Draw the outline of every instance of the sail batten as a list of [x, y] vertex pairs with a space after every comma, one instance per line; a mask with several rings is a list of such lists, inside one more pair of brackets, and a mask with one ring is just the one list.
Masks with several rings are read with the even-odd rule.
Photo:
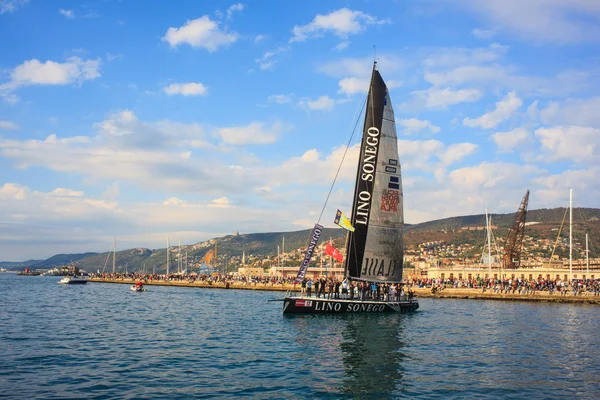
[[351, 218], [355, 231], [349, 232], [346, 249], [346, 273], [350, 278], [380, 282], [400, 281], [402, 277], [403, 259], [403, 198], [401, 173], [393, 108], [387, 88], [379, 72], [374, 68], [371, 78], [361, 144], [360, 157], [357, 173]]

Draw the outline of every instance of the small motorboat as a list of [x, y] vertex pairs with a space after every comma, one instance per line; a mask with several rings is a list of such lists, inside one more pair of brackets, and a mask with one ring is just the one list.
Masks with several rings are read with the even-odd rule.
[[72, 276], [66, 276], [61, 279], [58, 283], [63, 284], [85, 284], [88, 282], [86, 276], [76, 276], [70, 275]]
[[130, 289], [131, 291], [140, 292], [146, 291], [146, 289], [144, 287], [142, 282], [137, 282], [136, 284], [131, 286]]

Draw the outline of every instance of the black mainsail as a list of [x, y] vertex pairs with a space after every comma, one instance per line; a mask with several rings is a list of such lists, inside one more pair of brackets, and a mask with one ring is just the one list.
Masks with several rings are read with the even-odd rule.
[[[408, 298], [401, 295], [402, 285], [386, 285], [385, 283], [401, 282], [403, 265], [403, 196], [398, 148], [393, 109], [387, 88], [374, 64], [369, 90], [361, 143], [360, 156], [354, 193], [352, 213], [350, 220], [354, 228], [354, 232], [349, 232], [346, 245], [345, 273], [349, 279], [381, 283], [382, 293], [363, 290], [360, 295], [355, 295], [354, 286], [350, 284], [350, 295], [330, 293], [329, 298], [307, 295], [298, 296], [287, 295], [283, 300], [283, 314], [377, 312], [375, 313], [402, 312], [412, 312], [419, 308], [418, 301], [409, 294]], [[303, 277], [310, 259], [311, 249], [315, 247], [318, 239], [315, 233], [321, 226], [317, 224], [313, 231], [306, 255], [298, 276]]]
[[398, 282], [402, 280], [403, 257], [403, 199], [400, 164], [399, 159], [394, 114], [388, 90], [375, 64], [372, 73], [367, 102], [351, 218], [355, 231], [349, 232], [346, 245], [346, 274], [349, 278], [379, 282]]

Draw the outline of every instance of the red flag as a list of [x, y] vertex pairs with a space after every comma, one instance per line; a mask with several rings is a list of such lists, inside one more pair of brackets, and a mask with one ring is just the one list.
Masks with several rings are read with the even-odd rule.
[[336, 249], [331, 245], [328, 243], [327, 242], [325, 250], [325, 254], [332, 256], [333, 258], [339, 262], [342, 262], [343, 258], [342, 254]]

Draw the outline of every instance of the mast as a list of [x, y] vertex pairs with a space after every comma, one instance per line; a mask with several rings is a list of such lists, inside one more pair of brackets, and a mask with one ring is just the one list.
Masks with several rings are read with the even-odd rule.
[[277, 256], [276, 273], [276, 277], [277, 275], [277, 270], [279, 269], [280, 261], [280, 248], [278, 244], [277, 249]]
[[491, 242], [490, 231], [490, 227], [487, 206], [485, 210], [486, 214], [486, 228], [487, 232], [488, 252], [488, 268], [489, 272], [488, 279], [491, 279], [492, 275], [491, 264]]
[[116, 237], [114, 237], [113, 240], [113, 274], [115, 273], [116, 259]]
[[588, 241], [588, 235], [586, 232], [586, 277], [588, 277], [589, 273], [589, 258]]
[[570, 208], [569, 237], [569, 259], [570, 273], [569, 280], [570, 278], [570, 283], [572, 283], [572, 197], [573, 189], [570, 189], [569, 210]]
[[169, 236], [167, 239], [167, 246], [166, 263], [166, 274], [169, 275], [170, 257], [169, 259], [170, 247]]
[[181, 247], [181, 243], [179, 239], [178, 246], [178, 272], [181, 273], [182, 267]]

